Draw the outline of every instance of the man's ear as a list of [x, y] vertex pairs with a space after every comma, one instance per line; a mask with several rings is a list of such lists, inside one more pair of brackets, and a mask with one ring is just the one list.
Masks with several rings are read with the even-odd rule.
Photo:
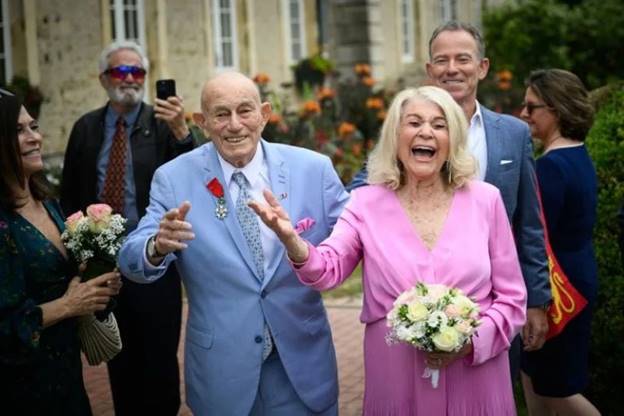
[[106, 74], [102, 73], [98, 76], [100, 83], [102, 87], [106, 89], [108, 85], [106, 77]]
[[271, 102], [263, 102], [260, 107], [261, 112], [263, 120], [263, 122], [265, 125], [268, 121], [272, 113], [272, 107], [270, 103]]
[[482, 58], [479, 63], [478, 74], [479, 80], [483, 80], [487, 75], [489, 70], [490, 63], [488, 58]]
[[432, 64], [430, 62], [426, 62], [426, 72], [429, 78], [429, 79], [433, 79], [432, 75], [431, 74], [432, 68]]
[[193, 112], [192, 114], [192, 118], [195, 124], [200, 127], [204, 128], [205, 118], [202, 112]]

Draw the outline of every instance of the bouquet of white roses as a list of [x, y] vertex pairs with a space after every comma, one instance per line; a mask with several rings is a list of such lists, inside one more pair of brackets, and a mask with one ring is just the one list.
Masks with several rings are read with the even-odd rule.
[[[387, 338], [388, 344], [399, 342], [404, 342], [426, 352], [456, 352], [462, 349], [469, 341], [479, 324], [479, 307], [459, 289], [451, 288], [438, 284], [431, 284], [417, 283], [416, 286], [402, 293], [394, 302], [393, 307], [387, 315], [387, 325], [391, 328]], [[437, 387], [439, 376], [439, 370], [426, 368], [424, 377], [431, 377], [433, 388]]]
[[77, 263], [86, 263], [87, 268], [83, 273], [83, 281], [91, 278], [113, 270], [115, 266], [118, 253], [121, 247], [124, 238], [125, 224], [126, 220], [119, 214], [112, 214], [112, 208], [105, 204], [93, 204], [87, 207], [86, 216], [80, 211], [69, 216], [65, 222], [66, 228], [61, 237], [70, 254]]

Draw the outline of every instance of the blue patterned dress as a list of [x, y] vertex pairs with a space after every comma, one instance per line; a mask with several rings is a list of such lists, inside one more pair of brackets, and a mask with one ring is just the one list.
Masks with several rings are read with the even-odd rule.
[[[21, 215], [0, 209], [0, 382], [1, 396], [9, 399], [0, 402], [0, 414], [39, 415], [91, 415], [90, 405], [83, 384], [79, 342], [75, 319], [66, 319], [46, 328], [42, 329], [42, 310], [37, 305], [59, 298], [65, 293], [72, 275], [76, 275], [75, 268], [58, 250], [52, 243]], [[64, 229], [63, 219], [58, 205], [52, 202], [44, 202], [46, 209], [60, 231]]]

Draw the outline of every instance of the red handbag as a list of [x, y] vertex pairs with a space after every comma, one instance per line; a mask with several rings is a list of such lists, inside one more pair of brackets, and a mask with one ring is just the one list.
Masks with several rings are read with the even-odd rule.
[[580, 313], [587, 304], [587, 300], [584, 297], [570, 282], [556, 258], [550, 244], [548, 234], [539, 187], [537, 185], [537, 195], [539, 203], [540, 213], [540, 219], [544, 230], [545, 244], [548, 261], [549, 275], [552, 294], [552, 302], [547, 311], [547, 315], [549, 328], [546, 338], [547, 340], [559, 334], [564, 328], [570, 320]]

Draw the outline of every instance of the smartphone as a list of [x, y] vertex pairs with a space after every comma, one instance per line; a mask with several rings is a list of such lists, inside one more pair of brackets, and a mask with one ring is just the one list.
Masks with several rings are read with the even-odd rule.
[[158, 99], [166, 100], [168, 97], [176, 95], [176, 87], [174, 79], [162, 79], [156, 81], [156, 95]]

